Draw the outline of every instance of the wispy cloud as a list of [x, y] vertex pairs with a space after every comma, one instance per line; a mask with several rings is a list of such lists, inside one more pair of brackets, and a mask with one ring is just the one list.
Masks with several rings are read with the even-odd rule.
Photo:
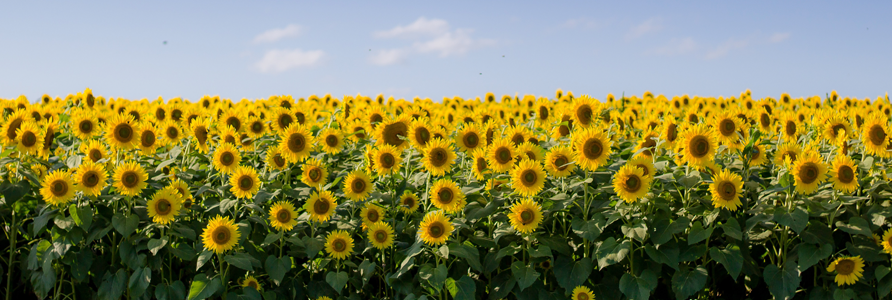
[[389, 30], [373, 32], [373, 36], [379, 38], [398, 38], [415, 40], [412, 45], [379, 51], [370, 55], [368, 60], [371, 64], [383, 66], [403, 62], [405, 58], [414, 53], [433, 53], [441, 57], [445, 57], [464, 54], [477, 48], [495, 45], [496, 41], [492, 39], [476, 38], [472, 37], [474, 30], [466, 28], [452, 29], [447, 21], [439, 19], [429, 19], [422, 17], [410, 24], [403, 26], [397, 26]]
[[300, 49], [286, 50], [281, 50], [275, 49], [267, 52], [261, 60], [254, 65], [260, 72], [267, 73], [277, 73], [296, 68], [313, 66], [319, 63], [324, 58], [325, 54], [322, 50], [305, 51]]
[[388, 30], [375, 32], [374, 36], [378, 38], [410, 38], [427, 37], [440, 35], [448, 32], [450, 28], [447, 21], [439, 19], [428, 19], [424, 17], [421, 17], [414, 22], [405, 26], [397, 26]]
[[295, 37], [301, 34], [304, 29], [300, 26], [295, 24], [291, 24], [283, 28], [277, 28], [268, 30], [258, 35], [254, 39], [254, 43], [261, 43], [274, 42], [286, 38]]
[[644, 35], [662, 30], [663, 27], [659, 18], [651, 18], [631, 28], [626, 35], [626, 40], [631, 40], [636, 39]]
[[692, 37], [689, 37], [681, 39], [672, 39], [666, 44], [646, 52], [650, 54], [670, 56], [686, 54], [696, 50], [697, 44]]
[[723, 57], [733, 50], [744, 48], [750, 45], [752, 43], [746, 39], [729, 39], [718, 46], [709, 51], [706, 55], [705, 59], [714, 59]]
[[409, 53], [408, 50], [396, 48], [398, 49], [392, 49], [382, 50], [372, 54], [369, 58], [369, 62], [375, 65], [383, 66], [395, 64], [403, 62], [405, 58]]
[[769, 38], [769, 42], [774, 43], [778, 43], [786, 40], [792, 35], [789, 33], [775, 33]]
[[588, 18], [576, 18], [574, 19], [569, 19], [562, 23], [560, 27], [564, 28], [573, 29], [577, 28], [586, 29], [594, 29], [599, 27], [599, 23], [595, 21]]

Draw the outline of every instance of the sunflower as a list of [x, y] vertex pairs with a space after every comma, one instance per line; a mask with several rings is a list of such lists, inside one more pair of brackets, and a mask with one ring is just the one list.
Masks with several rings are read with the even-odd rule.
[[837, 273], [834, 280], [839, 286], [848, 285], [854, 285], [863, 275], [864, 261], [858, 256], [851, 257], [845, 256], [838, 258], [827, 267], [827, 272], [831, 272], [836, 271]]
[[473, 152], [475, 150], [484, 146], [485, 146], [485, 137], [481, 131], [473, 124], [465, 124], [461, 129], [456, 132], [455, 139], [455, 144], [463, 151], [467, 153]]
[[266, 165], [270, 168], [276, 170], [284, 170], [288, 163], [284, 156], [282, 156], [280, 150], [274, 147], [268, 149], [266, 159]]
[[443, 139], [436, 138], [430, 141], [427, 147], [424, 148], [422, 162], [426, 170], [430, 172], [434, 176], [442, 176], [450, 170], [456, 159], [456, 155], [451, 145]]
[[547, 171], [556, 178], [560, 178], [567, 177], [575, 171], [575, 156], [568, 144], [552, 147], [545, 157], [545, 166]]
[[709, 161], [712, 161], [716, 153], [717, 148], [717, 141], [714, 132], [708, 128], [704, 123], [692, 125], [684, 132], [678, 146], [678, 153], [684, 153], [684, 158], [687, 163], [696, 166], [702, 165]]
[[595, 112], [599, 110], [597, 103], [594, 99], [586, 95], [583, 95], [575, 100], [573, 105], [572, 112], [572, 116], [575, 124], [577, 124], [584, 128], [591, 126], [596, 122], [596, 117], [598, 116]]
[[515, 230], [525, 234], [531, 233], [531, 232], [536, 230], [543, 218], [540, 205], [531, 199], [527, 198], [515, 203], [510, 209], [511, 213], [508, 215], [512, 226]]
[[360, 201], [366, 199], [373, 190], [374, 186], [369, 177], [364, 171], [357, 170], [350, 172], [343, 183], [343, 189], [345, 196], [349, 199], [356, 201]]
[[394, 232], [391, 226], [384, 222], [376, 222], [376, 223], [369, 225], [367, 233], [369, 242], [371, 242], [372, 246], [380, 250], [385, 249], [393, 245], [394, 241]]
[[130, 161], [128, 162], [124, 162], [117, 166], [113, 176], [114, 182], [113, 186], [117, 189], [118, 193], [128, 196], [137, 196], [147, 186], [146, 181], [148, 178], [146, 171], [135, 161]]
[[419, 200], [418, 196], [414, 193], [407, 190], [401, 195], [400, 200], [400, 210], [405, 213], [410, 214], [414, 212], [418, 209], [419, 205]]
[[836, 140], [840, 131], [841, 129], [846, 137], [852, 134], [852, 130], [851, 126], [844, 116], [832, 116], [825, 121], [824, 126], [824, 135], [825, 139], [832, 141]]
[[512, 177], [512, 185], [516, 193], [522, 196], [526, 196], [531, 197], [536, 195], [543, 188], [546, 175], [541, 164], [536, 161], [528, 159], [523, 159], [519, 164], [515, 166], [511, 173]]
[[238, 149], [234, 145], [227, 143], [225, 143], [215, 149], [213, 159], [213, 164], [215, 169], [225, 174], [231, 174], [239, 166], [239, 162], [241, 158], [241, 155]]
[[90, 140], [81, 143], [79, 150], [83, 153], [93, 162], [97, 162], [102, 159], [107, 158], [107, 151], [104, 144], [97, 140]]
[[281, 231], [290, 231], [297, 223], [297, 214], [294, 206], [290, 202], [284, 201], [276, 202], [270, 209], [269, 214], [270, 225], [274, 228]]
[[16, 133], [18, 141], [17, 150], [20, 153], [35, 154], [41, 146], [41, 142], [43, 138], [40, 128], [33, 122], [29, 122], [22, 123], [22, 126], [18, 129]]
[[571, 299], [574, 300], [594, 300], [595, 298], [593, 294], [590, 290], [590, 289], [584, 286], [577, 286], [577, 287], [573, 289]]
[[637, 167], [643, 171], [643, 176], [648, 177], [652, 179], [655, 177], [656, 173], [655, 167], [654, 167], [652, 158], [642, 155], [638, 155], [633, 158], [626, 163]]
[[492, 172], [489, 168], [489, 164], [486, 158], [486, 152], [484, 147], [480, 147], [473, 151], [471, 154], [473, 161], [472, 171], [475, 177], [478, 181], [482, 181]]
[[793, 142], [787, 142], [780, 145], [775, 153], [774, 162], [775, 165], [780, 166], [784, 165], [785, 161], [789, 157], [790, 161], [795, 163], [801, 154], [802, 152], [801, 146], [797, 143]]
[[321, 147], [323, 151], [330, 154], [334, 154], [340, 152], [344, 145], [344, 139], [343, 135], [339, 130], [332, 128], [327, 128], [320, 131], [316, 139], [318, 143]]
[[270, 121], [274, 130], [280, 132], [284, 131], [293, 124], [297, 123], [294, 116], [289, 109], [280, 107], [275, 109], [269, 115]]
[[326, 238], [325, 247], [326, 252], [332, 257], [339, 260], [346, 258], [352, 254], [354, 245], [354, 241], [348, 232], [341, 230], [337, 230], [328, 234]]
[[377, 146], [375, 150], [373, 150], [371, 154], [373, 162], [372, 164], [377, 174], [382, 176], [388, 174], [399, 173], [399, 168], [401, 161], [400, 153], [392, 146], [386, 144]]
[[454, 181], [446, 179], [442, 179], [435, 181], [429, 193], [431, 203], [438, 208], [444, 210], [448, 213], [455, 213], [461, 211], [466, 205], [465, 195], [461, 191], [457, 184]]
[[143, 155], [150, 156], [154, 154], [156, 150], [159, 145], [158, 140], [158, 133], [156, 128], [150, 122], [144, 122], [140, 125], [136, 126], [137, 134], [139, 138], [137, 145], [142, 152]]
[[191, 122], [190, 131], [191, 129], [191, 135], [193, 139], [197, 144], [200, 153], [209, 153], [209, 121], [205, 118], [197, 118]]
[[218, 144], [228, 144], [235, 145], [240, 144], [240, 140], [238, 137], [238, 131], [231, 126], [225, 125], [227, 126], [216, 127], [219, 128], [223, 128], [219, 133], [219, 137]]
[[21, 127], [23, 123], [31, 119], [30, 115], [24, 110], [17, 110], [10, 115], [6, 117], [6, 121], [4, 123], [2, 128], [3, 136], [3, 144], [7, 146], [12, 146], [18, 144], [17, 135], [17, 130]]
[[99, 133], [99, 125], [94, 113], [88, 110], [82, 110], [71, 114], [72, 117], [69, 125], [72, 127], [74, 135], [82, 140], [88, 140], [95, 136]]
[[620, 168], [616, 175], [614, 176], [613, 185], [615, 193], [622, 199], [628, 203], [632, 203], [645, 196], [649, 189], [652, 178], [643, 176], [643, 170], [633, 165], [627, 164]]
[[831, 180], [835, 189], [843, 192], [850, 193], [857, 189], [859, 185], [856, 171], [857, 170], [853, 161], [848, 156], [842, 155], [837, 155], [832, 165]]
[[612, 151], [611, 148], [612, 142], [605, 132], [599, 128], [590, 128], [579, 131], [573, 136], [577, 162], [580, 168], [590, 171], [595, 171], [600, 166], [605, 164]]
[[327, 179], [328, 175], [327, 169], [323, 163], [317, 159], [313, 158], [306, 161], [302, 168], [302, 175], [300, 180], [306, 185], [320, 189], [327, 183]]
[[365, 124], [364, 124], [359, 120], [355, 120], [349, 123], [348, 123], [345, 129], [347, 132], [351, 133], [348, 138], [356, 142], [358, 142], [366, 139], [367, 135], [370, 131]]
[[751, 167], [755, 166], [759, 166], [765, 164], [768, 160], [768, 156], [765, 150], [765, 148], [758, 139], [753, 145], [751, 149], [751, 154], [749, 166]]
[[246, 124], [247, 134], [252, 138], [258, 138], [264, 136], [268, 127], [265, 123], [263, 119], [258, 116], [254, 116], [249, 118]]
[[800, 126], [795, 113], [791, 112], [787, 112], [782, 115], [781, 120], [781, 130], [784, 141], [791, 142], [795, 142], [802, 133], [803, 130], [799, 128]]
[[674, 117], [667, 117], [663, 122], [662, 130], [660, 136], [664, 141], [662, 145], [665, 149], [674, 149], [678, 140], [678, 125]]
[[534, 161], [539, 162], [543, 161], [545, 155], [544, 153], [544, 149], [536, 143], [530, 142], [524, 142], [517, 147], [519, 159], [529, 159]]
[[502, 173], [510, 170], [513, 166], [517, 155], [517, 151], [514, 145], [508, 138], [501, 137], [494, 140], [487, 152], [487, 160], [493, 172]]
[[825, 179], [827, 175], [828, 169], [826, 165], [821, 159], [821, 155], [815, 150], [810, 150], [806, 152], [793, 164], [791, 172], [794, 176], [795, 180], [796, 191], [800, 194], [809, 194], [815, 191], [818, 187]]
[[183, 207], [186, 209], [190, 209], [192, 203], [193, 197], [189, 190], [189, 186], [186, 182], [176, 179], [171, 182], [169, 186], [175, 189], [183, 200]]
[[278, 147], [281, 155], [285, 157], [288, 162], [295, 163], [304, 160], [310, 153], [312, 137], [309, 131], [302, 125], [296, 123], [291, 125], [286, 129], [280, 133], [281, 140]]
[[446, 216], [442, 210], [437, 210], [426, 214], [419, 226], [418, 234], [424, 243], [433, 246], [438, 246], [445, 243], [450, 236], [454, 228], [450, 219]]
[[98, 196], [107, 184], [107, 174], [104, 165], [90, 161], [84, 161], [77, 169], [75, 177], [78, 189], [88, 196]]
[[75, 187], [69, 172], [59, 169], [49, 173], [44, 177], [40, 193], [46, 203], [55, 206], [62, 206], [68, 203], [75, 195]]
[[520, 126], [513, 126], [513, 125], [507, 129], [505, 133], [506, 137], [511, 140], [515, 147], [519, 147], [523, 143], [526, 141], [528, 135], [531, 135], [527, 131], [526, 127]]
[[253, 198], [259, 189], [260, 182], [256, 171], [253, 167], [247, 166], [239, 166], [234, 169], [229, 180], [231, 186], [230, 191], [238, 198]]
[[429, 142], [433, 139], [433, 135], [434, 129], [430, 125], [430, 120], [424, 118], [422, 119], [413, 121], [410, 126], [408, 132], [408, 136], [409, 140], [415, 148], [421, 150], [427, 147]]
[[366, 203], [364, 207], [361, 209], [360, 216], [362, 220], [364, 228], [370, 225], [378, 222], [384, 219], [385, 215], [385, 212], [383, 208], [375, 204], [371, 203]]
[[655, 148], [657, 144], [656, 140], [658, 139], [659, 135], [657, 132], [648, 130], [642, 133], [642, 139], [633, 151], [642, 155], [648, 157], [653, 157]]
[[379, 124], [375, 128], [376, 132], [375, 136], [377, 139], [376, 145], [385, 144], [393, 146], [401, 151], [408, 147], [410, 142], [403, 139], [407, 138], [411, 139], [409, 132], [409, 122], [406, 116], [396, 116], [387, 119], [387, 120]]
[[724, 169], [715, 176], [712, 184], [710, 184], [709, 189], [712, 195], [712, 202], [715, 207], [725, 208], [731, 211], [736, 211], [739, 206], [742, 205], [740, 198], [743, 186], [742, 177], [738, 174], [730, 172], [728, 169]]
[[878, 114], [874, 114], [868, 117], [863, 127], [862, 139], [865, 149], [868, 154], [875, 155], [882, 157], [887, 157], [891, 154], [885, 150], [890, 145], [890, 138], [889, 127], [887, 122], [887, 118], [882, 117]]
[[330, 191], [317, 191], [311, 195], [303, 207], [307, 211], [310, 213], [310, 221], [324, 222], [329, 220], [337, 205], [334, 197]]
[[166, 187], [156, 192], [146, 204], [147, 208], [148, 216], [152, 218], [153, 222], [165, 225], [173, 221], [181, 209], [182, 203], [182, 198], [174, 187]]
[[129, 115], [122, 115], [115, 115], [107, 121], [105, 137], [106, 142], [111, 145], [113, 150], [124, 150], [133, 148], [135, 143], [138, 141], [137, 133], [137, 129], [135, 128], [133, 118]]
[[180, 126], [171, 120], [169, 120], [159, 124], [158, 128], [164, 140], [167, 145], [177, 145], [180, 143], [180, 139], [184, 136], [180, 127]]
[[892, 254], [892, 229], [888, 229], [884, 234], [881, 241], [880, 245], [883, 247], [883, 251], [887, 253], [888, 254]]
[[741, 126], [741, 122], [732, 111], [725, 110], [714, 117], [713, 127], [718, 135], [719, 141], [724, 144], [732, 144], [739, 140], [737, 133]]
[[262, 289], [261, 285], [260, 285], [259, 281], [252, 276], [248, 276], [248, 277], [241, 281], [240, 286], [245, 287], [249, 287], [253, 288], [258, 291], [261, 291]]
[[240, 238], [240, 232], [234, 221], [227, 217], [218, 215], [209, 221], [202, 234], [202, 239], [206, 250], [219, 254], [232, 249], [236, 246]]

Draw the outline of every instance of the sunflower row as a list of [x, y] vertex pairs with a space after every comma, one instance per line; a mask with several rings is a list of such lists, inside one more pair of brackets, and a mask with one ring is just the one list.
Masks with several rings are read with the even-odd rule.
[[798, 294], [885, 297], [892, 286], [888, 255], [892, 253], [892, 230], [884, 230], [890, 197], [888, 169], [892, 150], [889, 96], [867, 99], [840, 98], [835, 91], [825, 97], [752, 99], [748, 90], [737, 97], [668, 97], [651, 94], [599, 100], [558, 90], [554, 97], [484, 95], [482, 99], [445, 98], [440, 102], [362, 96], [292, 98], [286, 95], [238, 102], [205, 95], [196, 104], [179, 98], [135, 101], [94, 96], [90, 89], [63, 99], [45, 96], [36, 104], [24, 97], [3, 101], [2, 215], [8, 242], [6, 294], [44, 297], [133, 298], [377, 298], [429, 297], [462, 299], [489, 298], [712, 298], [739, 292], [753, 298], [787, 298]]

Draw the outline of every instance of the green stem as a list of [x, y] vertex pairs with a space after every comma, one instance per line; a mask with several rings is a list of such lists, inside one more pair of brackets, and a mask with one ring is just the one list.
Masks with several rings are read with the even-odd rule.
[[16, 245], [16, 236], [18, 231], [16, 227], [15, 210], [14, 208], [12, 211], [12, 220], [10, 229], [11, 233], [9, 253], [8, 267], [7, 276], [6, 295], [5, 299], [8, 300], [11, 298], [11, 284], [13, 279], [12, 275], [14, 268], [14, 264]]

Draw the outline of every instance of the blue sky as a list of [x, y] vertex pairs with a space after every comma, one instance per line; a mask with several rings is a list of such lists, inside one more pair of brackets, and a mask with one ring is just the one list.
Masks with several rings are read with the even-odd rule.
[[388, 95], [407, 98], [418, 96], [438, 100], [445, 96], [476, 97], [486, 93], [551, 95], [558, 88], [603, 99], [607, 93], [640, 95], [647, 90], [664, 95], [730, 96], [749, 88], [755, 97], [777, 96], [786, 91], [795, 96], [823, 95], [835, 88], [841, 95], [874, 98], [888, 92], [892, 83], [892, 2], [769, 1], [751, 2], [702, 1], [666, 2], [477, 1], [421, 2], [325, 1], [304, 2], [118, 1], [81, 3], [77, 0], [0, 3], [0, 97], [9, 99], [25, 93], [32, 101], [44, 93], [59, 97], [91, 87], [97, 95], [135, 99], [180, 96], [195, 101], [205, 93], [233, 99], [266, 97], [277, 93], [303, 97], [311, 94]]

